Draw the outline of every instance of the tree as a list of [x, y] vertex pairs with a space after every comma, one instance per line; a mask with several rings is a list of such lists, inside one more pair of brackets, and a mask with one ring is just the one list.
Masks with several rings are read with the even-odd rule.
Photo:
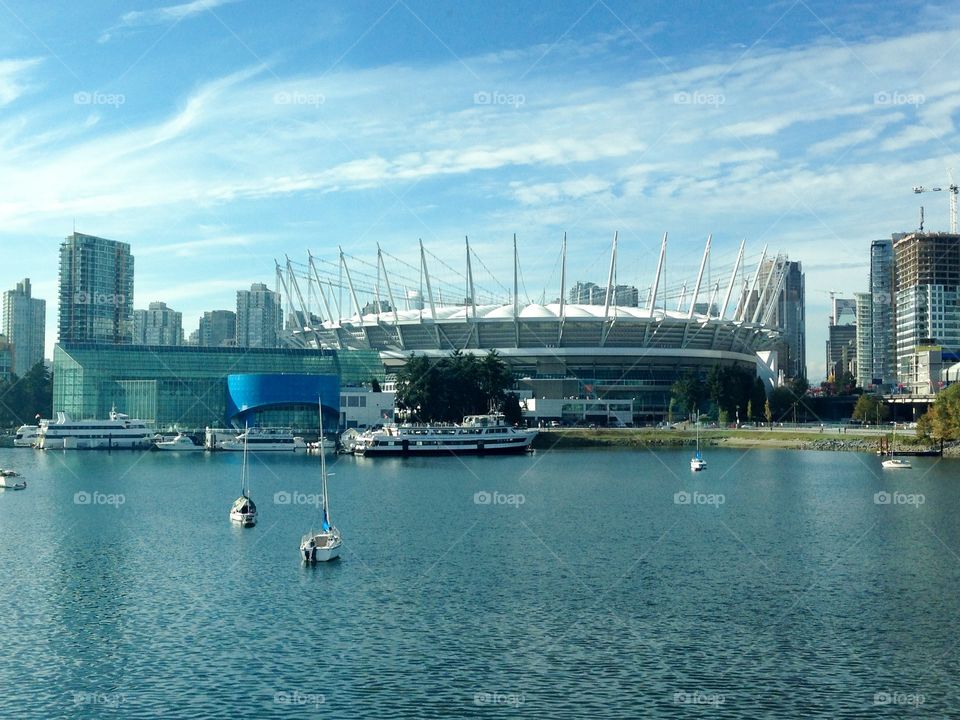
[[699, 377], [689, 372], [678, 378], [671, 387], [671, 400], [672, 408], [685, 417], [699, 411], [701, 404], [706, 397], [706, 387]]
[[890, 415], [889, 407], [885, 404], [877, 396], [864, 394], [859, 397], [854, 407], [852, 414], [852, 419], [861, 421], [867, 423], [887, 420]]
[[773, 414], [769, 398], [764, 402], [764, 416], [767, 423], [769, 425], [772, 421]]
[[939, 394], [931, 407], [919, 420], [917, 430], [919, 435], [925, 439], [948, 440], [954, 440], [960, 438], [960, 384], [953, 384]]
[[381, 386], [377, 378], [373, 377], [371, 379], [371, 391], [374, 393], [378, 393], [382, 392]]
[[762, 419], [762, 412], [766, 404], [767, 400], [766, 388], [762, 380], [755, 378], [753, 384], [750, 394], [750, 400], [747, 402], [752, 403], [753, 412], [748, 411], [748, 419], [755, 421]]
[[43, 362], [38, 362], [20, 378], [13, 374], [7, 382], [0, 382], [0, 426], [9, 427], [35, 423], [37, 415], [49, 418], [52, 414], [52, 399], [53, 395], [52, 376]]

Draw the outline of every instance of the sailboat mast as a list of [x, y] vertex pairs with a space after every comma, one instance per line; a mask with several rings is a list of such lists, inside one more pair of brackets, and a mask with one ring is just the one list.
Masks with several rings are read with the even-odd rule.
[[247, 449], [248, 427], [248, 423], [245, 422], [244, 440], [241, 477], [241, 494], [246, 497], [248, 492], [247, 485]]

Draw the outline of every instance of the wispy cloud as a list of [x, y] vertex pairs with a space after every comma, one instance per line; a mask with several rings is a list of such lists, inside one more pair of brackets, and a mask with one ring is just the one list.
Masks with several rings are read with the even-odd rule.
[[22, 95], [29, 85], [25, 76], [40, 63], [40, 59], [32, 58], [33, 59], [0, 60], [0, 106], [6, 105], [12, 102]]
[[104, 44], [118, 34], [138, 28], [176, 23], [204, 12], [229, 3], [237, 2], [239, 0], [193, 0], [190, 2], [140, 11], [130, 11], [121, 16], [118, 23], [104, 31], [97, 41]]

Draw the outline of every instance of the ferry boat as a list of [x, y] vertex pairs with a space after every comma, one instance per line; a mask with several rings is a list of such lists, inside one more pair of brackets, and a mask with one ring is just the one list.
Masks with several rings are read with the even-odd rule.
[[111, 410], [109, 420], [72, 420], [68, 414], [58, 411], [56, 421], [42, 419], [38, 436], [37, 448], [46, 449], [145, 449], [151, 446], [154, 433], [143, 420], [130, 419], [128, 415]]
[[354, 442], [354, 453], [362, 455], [483, 454], [521, 453], [528, 450], [538, 430], [517, 428], [505, 423], [502, 414], [466, 415], [461, 424], [412, 424], [390, 425], [360, 434]]
[[289, 451], [306, 450], [307, 446], [303, 437], [293, 435], [292, 430], [285, 428], [267, 428], [251, 427], [233, 438], [220, 441], [217, 445], [217, 449], [231, 451], [242, 451], [247, 443], [250, 452], [273, 451]]
[[40, 428], [39, 425], [25, 425], [18, 428], [14, 439], [14, 447], [34, 447], [38, 440], [38, 436]]

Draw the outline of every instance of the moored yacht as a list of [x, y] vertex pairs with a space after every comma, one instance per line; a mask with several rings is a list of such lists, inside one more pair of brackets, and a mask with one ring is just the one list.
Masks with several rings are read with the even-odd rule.
[[505, 423], [502, 414], [467, 415], [461, 424], [412, 424], [390, 425], [363, 433], [355, 438], [354, 453], [365, 455], [477, 454], [492, 454], [519, 453], [528, 450], [538, 430], [513, 427]]
[[23, 424], [17, 431], [14, 440], [14, 447], [33, 447], [37, 444], [40, 425], [31, 425]]
[[56, 421], [42, 420], [38, 436], [37, 447], [44, 449], [144, 449], [150, 447], [153, 433], [144, 421], [132, 419], [127, 415], [112, 410], [108, 420], [74, 420], [66, 413], [58, 412]]
[[162, 451], [199, 451], [204, 449], [195, 443], [190, 436], [180, 433], [173, 438], [167, 440], [163, 440], [155, 442], [156, 449]]
[[303, 437], [294, 436], [290, 429], [282, 428], [270, 428], [250, 427], [234, 438], [221, 441], [217, 444], [218, 449], [230, 451], [242, 451], [247, 444], [251, 452], [270, 451], [289, 451], [306, 450], [307, 446]]

